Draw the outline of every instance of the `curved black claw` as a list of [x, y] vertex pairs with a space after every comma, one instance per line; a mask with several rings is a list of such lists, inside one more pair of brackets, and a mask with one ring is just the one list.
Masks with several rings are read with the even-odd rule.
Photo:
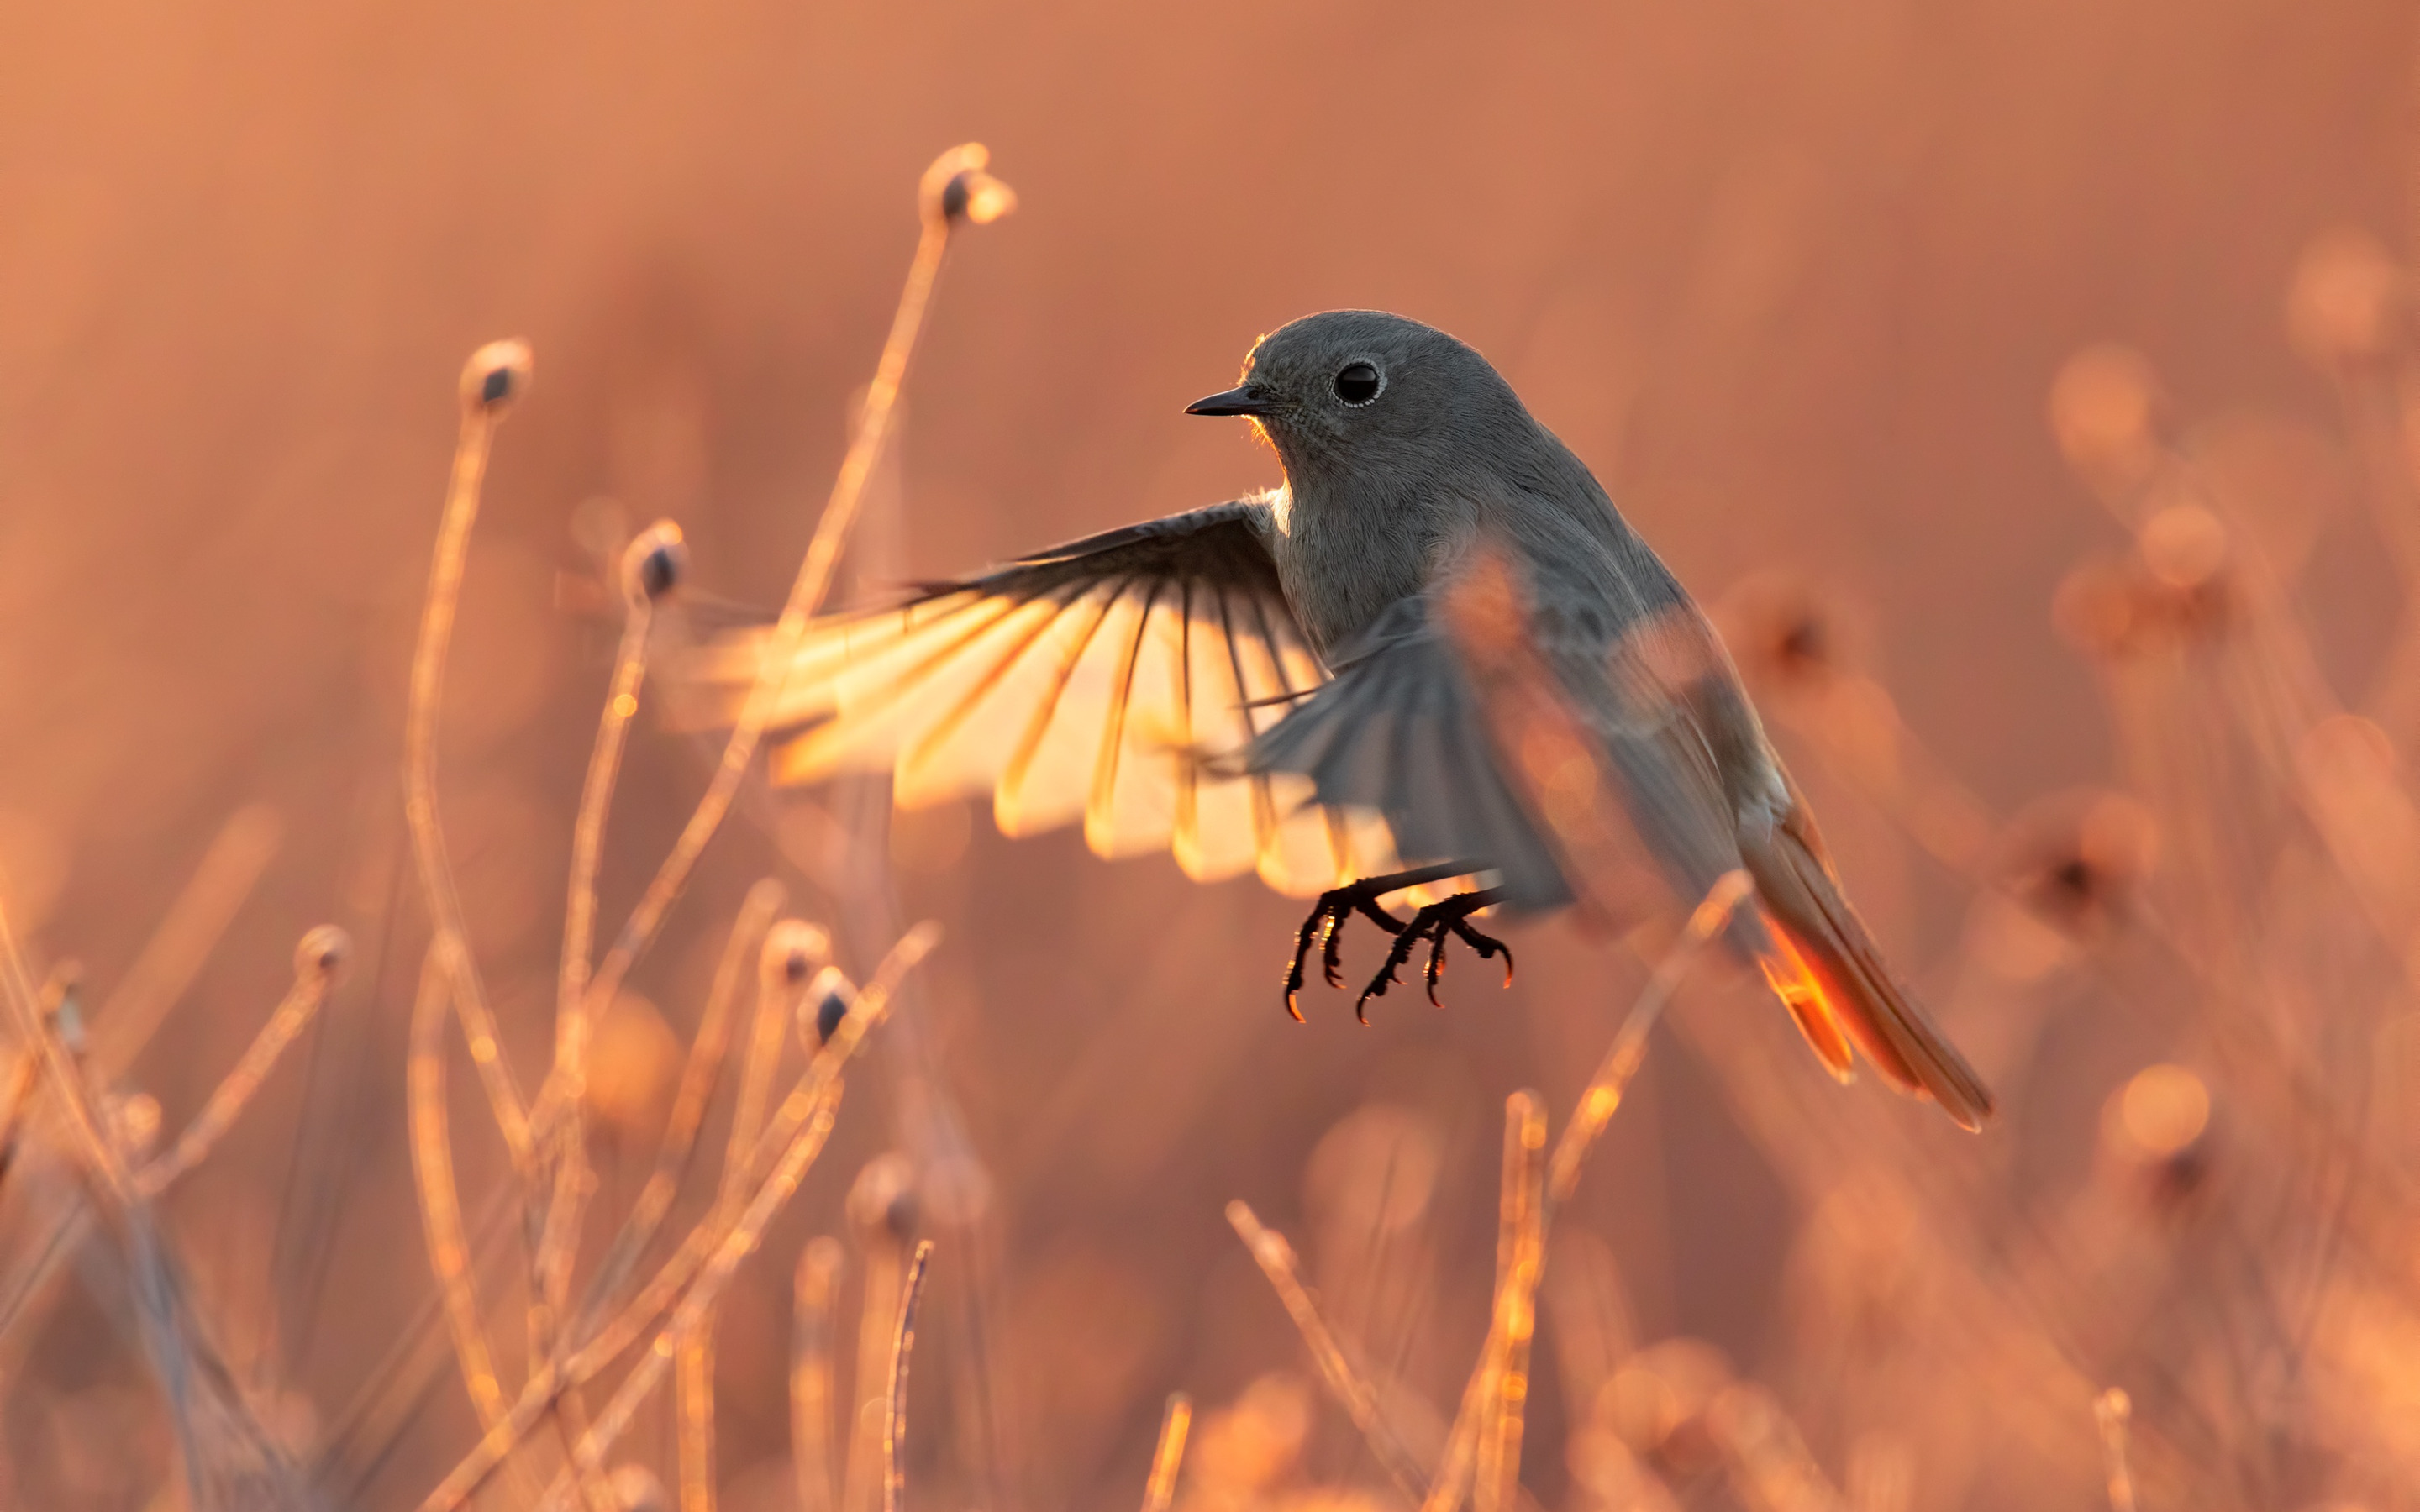
[[1468, 916], [1501, 900], [1501, 889], [1491, 888], [1462, 894], [1421, 907], [1399, 933], [1386, 961], [1356, 1002], [1357, 1016], [1366, 1022], [1366, 1004], [1373, 997], [1383, 996], [1391, 986], [1400, 984], [1399, 972], [1423, 939], [1432, 945], [1424, 974], [1427, 994], [1432, 1004], [1442, 1007], [1435, 990], [1445, 967], [1447, 945], [1455, 936], [1470, 946], [1482, 960], [1501, 955], [1505, 964], [1505, 986], [1511, 985], [1513, 974], [1513, 954], [1506, 944], [1469, 926]]
[[1324, 892], [1298, 932], [1284, 987], [1286, 1009], [1297, 1023], [1304, 1019], [1295, 1000], [1306, 980], [1306, 963], [1315, 943], [1321, 950], [1324, 974], [1329, 987], [1342, 988], [1340, 949], [1342, 925], [1357, 911], [1392, 934], [1401, 935], [1406, 926], [1377, 904], [1377, 898], [1402, 886], [1392, 878], [1374, 878]]

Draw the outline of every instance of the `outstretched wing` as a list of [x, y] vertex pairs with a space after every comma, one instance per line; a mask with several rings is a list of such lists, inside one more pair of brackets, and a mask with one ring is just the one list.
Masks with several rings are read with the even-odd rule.
[[[1170, 848], [1187, 874], [1205, 881], [1254, 870], [1278, 890], [1303, 896], [1391, 865], [1393, 843], [1374, 813], [1314, 805], [1310, 781], [1285, 773], [1242, 773], [1231, 759], [1327, 678], [1284, 597], [1267, 545], [1267, 502], [1244, 499], [1081, 539], [963, 581], [929, 586], [897, 607], [830, 617], [811, 625], [783, 674], [771, 727], [794, 732], [771, 755], [776, 780], [801, 784], [847, 771], [890, 771], [903, 809], [988, 793], [1001, 831], [1022, 836], [1081, 819], [1088, 846], [1107, 857]], [[698, 653], [690, 678], [721, 717], [733, 717], [763, 665], [772, 633], [762, 628], [725, 637]]]
[[1345, 649], [1340, 675], [1252, 745], [1245, 762], [1250, 771], [1309, 779], [1320, 803], [1375, 810], [1384, 817], [1405, 865], [1465, 860], [1493, 872], [1508, 905], [1525, 911], [1545, 910], [1573, 901], [1552, 845], [1503, 778], [1482, 710], [1450, 643], [1436, 624], [1428, 594], [1399, 599]]

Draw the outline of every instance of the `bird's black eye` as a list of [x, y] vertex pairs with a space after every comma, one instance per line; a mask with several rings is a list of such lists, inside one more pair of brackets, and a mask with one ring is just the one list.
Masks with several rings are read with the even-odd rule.
[[1357, 406], [1367, 404], [1376, 397], [1382, 387], [1382, 378], [1374, 364], [1366, 361], [1354, 361], [1340, 370], [1334, 380], [1334, 389], [1339, 398], [1348, 405]]

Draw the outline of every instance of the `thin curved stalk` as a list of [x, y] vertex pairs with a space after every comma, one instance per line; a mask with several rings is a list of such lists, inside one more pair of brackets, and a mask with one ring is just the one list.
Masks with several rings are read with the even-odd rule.
[[432, 943], [425, 962], [410, 1024], [407, 1063], [407, 1110], [411, 1149], [431, 1272], [438, 1284], [456, 1353], [472, 1401], [484, 1427], [492, 1429], [505, 1419], [505, 1401], [473, 1278], [471, 1255], [464, 1231], [449, 1136], [442, 1039], [448, 987], [440, 945]]
[[168, 1153], [148, 1164], [136, 1176], [137, 1188], [145, 1196], [154, 1196], [199, 1164], [236, 1119], [286, 1049], [299, 1037], [324, 1003], [332, 981], [328, 972], [306, 965], [300, 968], [291, 987], [235, 1068], [221, 1082]]
[[714, 1512], [716, 1505], [712, 1315], [709, 1311], [699, 1328], [680, 1335], [676, 1343], [675, 1396], [680, 1512]]
[[[405, 747], [406, 813], [422, 889], [435, 923], [438, 957], [462, 1021], [472, 1055], [516, 1170], [527, 1178], [533, 1156], [527, 1107], [502, 1052], [498, 1032], [468, 949], [462, 910], [440, 819], [435, 778], [436, 742], [445, 670], [471, 533], [479, 507], [485, 471], [499, 411], [467, 392], [449, 488], [434, 554], [411, 674]], [[474, 372], [488, 353], [485, 348], [472, 359]]]
[[905, 374], [922, 330], [950, 237], [951, 221], [937, 203], [926, 205], [923, 229], [892, 322], [850, 445], [752, 684], [708, 788], [596, 973], [593, 991], [599, 998], [611, 996], [647, 945], [726, 814], [782, 697], [805, 628], [829, 590], [869, 477], [886, 441]]
[[831, 1351], [833, 1319], [845, 1253], [839, 1242], [825, 1235], [810, 1242], [801, 1254], [794, 1284], [794, 1328], [790, 1381], [792, 1450], [799, 1512], [831, 1512], [834, 1498], [832, 1414], [834, 1382]]
[[883, 1438], [883, 1512], [904, 1512], [905, 1483], [902, 1457], [906, 1429], [906, 1401], [916, 1319], [934, 1243], [920, 1240], [909, 1261], [891, 1349]]
[[[628, 1427], [639, 1406], [661, 1381], [672, 1356], [671, 1341], [699, 1323], [715, 1304], [738, 1266], [761, 1241], [764, 1227], [789, 1198], [824, 1146], [836, 1111], [843, 1072], [870, 1032], [886, 1016], [898, 982], [939, 940], [937, 927], [923, 923], [898, 941], [768, 1131], [751, 1167], [771, 1162], [749, 1203], [727, 1223], [703, 1223], [692, 1239], [703, 1238], [708, 1255], [663, 1297], [643, 1292], [647, 1316], [629, 1325], [631, 1336], [660, 1319], [656, 1347], [642, 1355], [603, 1412], [573, 1448], [573, 1467], [582, 1473], [602, 1471], [603, 1457]], [[623, 1351], [601, 1337], [565, 1361], [548, 1363], [536, 1371], [503, 1422], [493, 1427], [421, 1504], [420, 1512], [452, 1512], [476, 1494], [539, 1422], [567, 1384], [583, 1383]], [[545, 1499], [551, 1504], [568, 1482], [561, 1477]], [[678, 1256], [664, 1270], [666, 1273], [684, 1264]], [[618, 1333], [629, 1314], [608, 1328]]]
[[1182, 1392], [1171, 1394], [1168, 1400], [1142, 1504], [1142, 1512], [1169, 1512], [1174, 1498], [1175, 1488], [1189, 1429], [1192, 1410], [1190, 1397]]
[[781, 883], [767, 877], [752, 887], [743, 903], [721, 954], [647, 1182], [591, 1281], [581, 1315], [584, 1322], [611, 1304], [656, 1234], [679, 1188], [694, 1149], [695, 1140], [728, 1050], [733, 1008], [748, 960], [786, 897]]
[[542, 1235], [533, 1264], [537, 1296], [533, 1310], [534, 1342], [541, 1354], [551, 1351], [567, 1295], [589, 1183], [584, 1136], [584, 1095], [595, 1005], [587, 993], [596, 909], [596, 878], [599, 866], [605, 824], [645, 667], [653, 602], [644, 594], [627, 594], [625, 623], [575, 821], [558, 984], [554, 1063], [539, 1099], [539, 1115], [552, 1114], [552, 1124], [542, 1123], [551, 1150], [552, 1185]]

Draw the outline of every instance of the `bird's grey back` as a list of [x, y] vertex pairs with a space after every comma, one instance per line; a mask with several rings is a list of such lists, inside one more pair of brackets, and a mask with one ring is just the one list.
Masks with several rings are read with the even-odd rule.
[[[1688, 601], [1676, 580], [1620, 515], [1588, 468], [1527, 409], [1509, 384], [1474, 348], [1434, 328], [1381, 312], [1340, 311], [1304, 317], [1270, 335], [1255, 352], [1252, 375], [1295, 401], [1263, 424], [1287, 468], [1288, 490], [1278, 501], [1272, 549], [1295, 609], [1323, 654], [1342, 651], [1394, 601], [1425, 589], [1484, 530], [1537, 570], [1540, 606], [1578, 639], [1606, 641], [1643, 617]], [[1315, 401], [1337, 366], [1362, 355], [1383, 363], [1388, 383], [1379, 400], [1351, 414]]]
[[[1699, 890], [1737, 861], [1712, 741], [1688, 733], [1686, 709], [1669, 689], [1638, 686], [1638, 642], [1664, 637], [1684, 642], [1709, 683], [1728, 684], [1729, 668], [1696, 606], [1575, 455], [1531, 416], [1500, 376], [1471, 347], [1419, 323], [1363, 311], [1311, 316], [1271, 335], [1255, 355], [1253, 382], [1265, 382], [1284, 407], [1263, 423], [1287, 467], [1291, 496], [1275, 501], [1271, 546], [1289, 600], [1342, 680], [1255, 744], [1257, 764], [1313, 775], [1323, 801], [1374, 804], [1386, 814], [1407, 858], [1484, 858], [1503, 874], [1508, 903], [1549, 907], [1572, 896], [1541, 836], [1511, 795], [1455, 656], [1431, 615], [1433, 588], [1482, 538], [1520, 566], [1534, 646], [1601, 734], [1638, 805], [1641, 835], [1682, 886]], [[1322, 401], [1319, 386], [1359, 353], [1386, 365], [1388, 382], [1376, 400], [1348, 414]], [[1760, 781], [1761, 742], [1750, 714], [1737, 742], [1741, 779]]]

